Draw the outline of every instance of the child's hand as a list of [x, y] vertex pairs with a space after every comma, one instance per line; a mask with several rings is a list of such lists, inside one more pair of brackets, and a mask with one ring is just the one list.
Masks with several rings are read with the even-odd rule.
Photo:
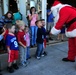
[[26, 48], [26, 46], [23, 47]]
[[8, 50], [8, 53], [12, 52], [10, 51], [12, 50]]
[[6, 32], [6, 28], [3, 27], [3, 31], [2, 35], [4, 36]]
[[3, 27], [4, 32], [7, 30], [5, 29], [7, 28]]
[[11, 51], [9, 47], [7, 47], [7, 48], [8, 53], [12, 52]]

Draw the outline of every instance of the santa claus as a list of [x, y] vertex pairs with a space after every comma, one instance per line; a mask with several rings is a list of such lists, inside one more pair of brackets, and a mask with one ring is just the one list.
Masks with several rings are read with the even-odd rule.
[[69, 62], [67, 61], [71, 62], [75, 62], [76, 50], [76, 9], [73, 7], [67, 4], [63, 4], [61, 3], [57, 0], [55, 0], [55, 3], [54, 1], [52, 8], [51, 6], [51, 10], [55, 18], [54, 20], [56, 20], [54, 22], [55, 26], [51, 29], [51, 33], [55, 35], [59, 34], [61, 31], [61, 30], [65, 24], [66, 30], [66, 32], [65, 33], [68, 38], [69, 38], [68, 41], [69, 50], [68, 51], [68, 56], [67, 57], [62, 59], [64, 61]]

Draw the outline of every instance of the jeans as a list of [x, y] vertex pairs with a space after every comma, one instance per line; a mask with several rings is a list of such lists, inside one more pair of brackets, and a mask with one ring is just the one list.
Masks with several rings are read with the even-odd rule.
[[25, 48], [21, 46], [19, 46], [20, 58], [20, 63], [23, 64], [24, 64], [25, 61], [26, 63], [26, 48]]
[[25, 48], [27, 49], [26, 54], [26, 58], [27, 60], [30, 56], [30, 47]]
[[40, 57], [42, 55], [43, 49], [43, 42], [42, 44], [38, 43], [37, 42], [37, 47], [36, 56]]
[[37, 32], [38, 27], [36, 26], [30, 26], [31, 32], [31, 44], [33, 47], [35, 43], [36, 44]]

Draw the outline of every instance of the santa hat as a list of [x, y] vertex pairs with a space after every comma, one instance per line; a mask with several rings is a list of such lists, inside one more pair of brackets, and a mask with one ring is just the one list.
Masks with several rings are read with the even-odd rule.
[[[53, 4], [52, 5], [51, 10], [53, 14], [54, 18], [55, 16], [54, 20], [54, 24], [55, 26], [59, 18], [59, 10], [58, 12], [59, 8], [63, 5], [59, 2], [61, 1], [55, 0]], [[55, 35], [56, 35], [62, 31], [57, 29], [58, 28], [53, 27], [51, 30], [51, 33]]]
[[55, 0], [51, 8], [51, 10], [53, 10], [57, 8], [61, 7], [62, 3], [58, 0]]
[[52, 6], [57, 6], [55, 5], [61, 4], [59, 0], [55, 0]]

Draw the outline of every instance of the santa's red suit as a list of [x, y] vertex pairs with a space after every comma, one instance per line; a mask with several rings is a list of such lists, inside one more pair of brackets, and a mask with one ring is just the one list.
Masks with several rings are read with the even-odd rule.
[[[59, 34], [60, 33], [62, 28], [65, 24], [66, 23], [67, 24], [68, 23], [75, 18], [76, 18], [76, 9], [73, 7], [69, 5], [60, 3], [60, 2], [56, 0], [51, 8], [51, 10], [55, 18], [55, 24], [54, 22], [55, 26], [51, 29], [51, 33], [55, 35]], [[64, 61], [69, 61], [74, 62], [75, 61], [76, 51], [76, 21], [74, 22], [67, 28], [66, 29], [66, 33], [65, 31], [66, 36], [70, 39], [68, 40], [69, 46], [68, 57], [66, 58], [61, 59]]]

